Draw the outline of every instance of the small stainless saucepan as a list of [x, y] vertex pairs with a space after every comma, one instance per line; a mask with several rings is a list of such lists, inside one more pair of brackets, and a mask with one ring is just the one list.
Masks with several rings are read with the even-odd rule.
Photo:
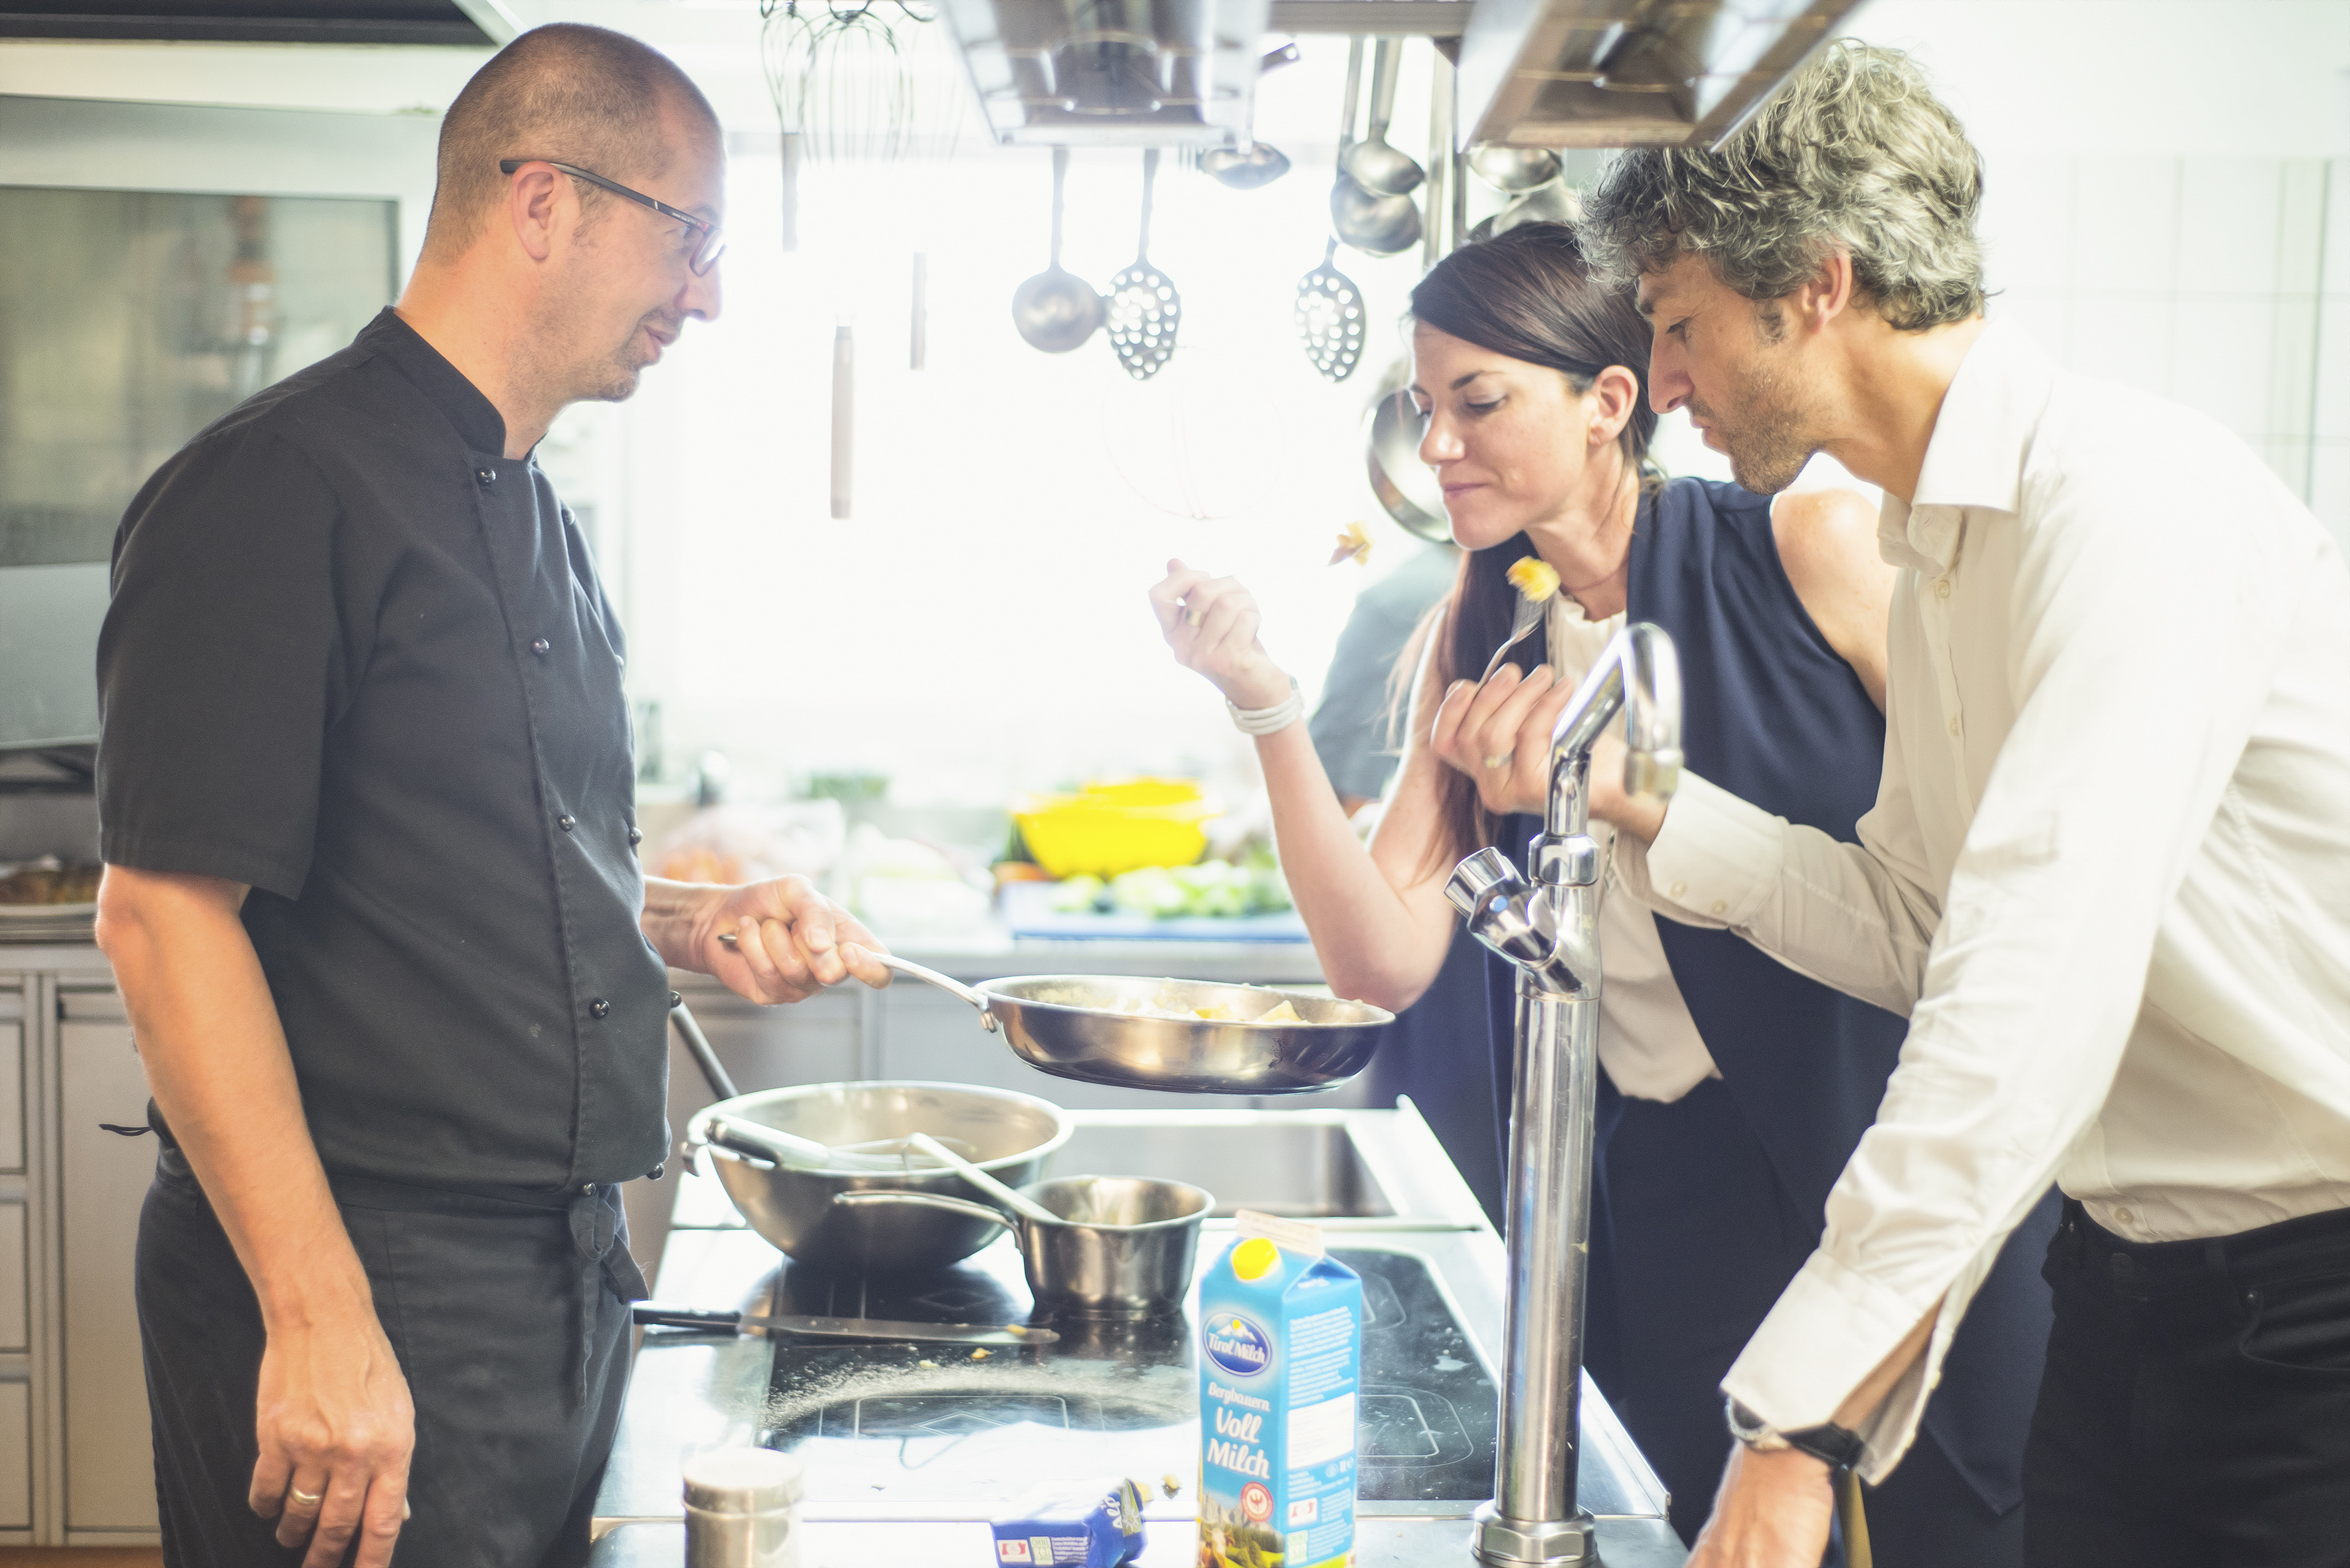
[[926, 1208], [1014, 1231], [1033, 1299], [1039, 1309], [1052, 1315], [1085, 1318], [1148, 1318], [1180, 1310], [1191, 1282], [1201, 1226], [1216, 1204], [1211, 1193], [1188, 1184], [1136, 1178], [1090, 1176], [1032, 1183], [1017, 1189], [1052, 1214], [1049, 1220], [1006, 1213], [986, 1205], [927, 1192], [868, 1190], [838, 1193], [832, 1203], [848, 1209]]

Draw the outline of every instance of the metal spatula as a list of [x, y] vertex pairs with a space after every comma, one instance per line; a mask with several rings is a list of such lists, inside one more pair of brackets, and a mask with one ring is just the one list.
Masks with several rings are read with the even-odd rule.
[[1322, 264], [1299, 279], [1293, 317], [1302, 343], [1316, 370], [1332, 382], [1346, 381], [1360, 361], [1365, 337], [1365, 313], [1359, 287], [1333, 265], [1337, 242], [1334, 237], [1327, 244]]
[[1160, 151], [1152, 148], [1144, 153], [1144, 179], [1139, 242], [1135, 263], [1111, 278], [1107, 326], [1120, 364], [1137, 379], [1148, 379], [1164, 367], [1174, 351], [1181, 310], [1180, 296], [1169, 279], [1149, 265], [1147, 253], [1153, 191]]

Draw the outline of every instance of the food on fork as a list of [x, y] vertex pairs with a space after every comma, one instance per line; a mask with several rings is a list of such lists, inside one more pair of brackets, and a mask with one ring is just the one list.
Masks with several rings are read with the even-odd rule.
[[1367, 566], [1373, 542], [1364, 524], [1359, 520], [1349, 523], [1338, 535], [1327, 565], [1335, 566], [1350, 559]]
[[1555, 596], [1560, 587], [1560, 579], [1556, 571], [1538, 556], [1529, 556], [1513, 564], [1506, 571], [1506, 579], [1527, 601], [1541, 604]]

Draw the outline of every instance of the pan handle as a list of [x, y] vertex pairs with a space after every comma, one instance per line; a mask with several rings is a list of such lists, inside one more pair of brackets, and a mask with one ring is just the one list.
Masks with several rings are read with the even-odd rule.
[[983, 1027], [990, 1033], [997, 1032], [999, 1026], [986, 994], [927, 967], [891, 954], [876, 952], [872, 955], [877, 961], [892, 970], [939, 987], [957, 996], [978, 1011]]
[[719, 1099], [727, 1101], [737, 1097], [739, 1092], [688, 1007], [680, 1000], [671, 1009], [671, 1023]]
[[995, 1224], [1008, 1231], [1017, 1229], [1015, 1220], [993, 1207], [938, 1194], [902, 1190], [860, 1190], [837, 1193], [830, 1199], [834, 1206], [847, 1208], [884, 1207], [915, 1207], [933, 1209]]

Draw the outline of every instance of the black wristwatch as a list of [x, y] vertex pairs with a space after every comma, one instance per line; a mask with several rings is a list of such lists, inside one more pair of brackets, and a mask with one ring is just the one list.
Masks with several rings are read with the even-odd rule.
[[1773, 1428], [1733, 1398], [1725, 1400], [1725, 1415], [1730, 1432], [1738, 1441], [1760, 1452], [1793, 1449], [1811, 1455], [1827, 1464], [1833, 1470], [1851, 1469], [1857, 1462], [1865, 1446], [1859, 1434], [1832, 1423], [1783, 1432]]

